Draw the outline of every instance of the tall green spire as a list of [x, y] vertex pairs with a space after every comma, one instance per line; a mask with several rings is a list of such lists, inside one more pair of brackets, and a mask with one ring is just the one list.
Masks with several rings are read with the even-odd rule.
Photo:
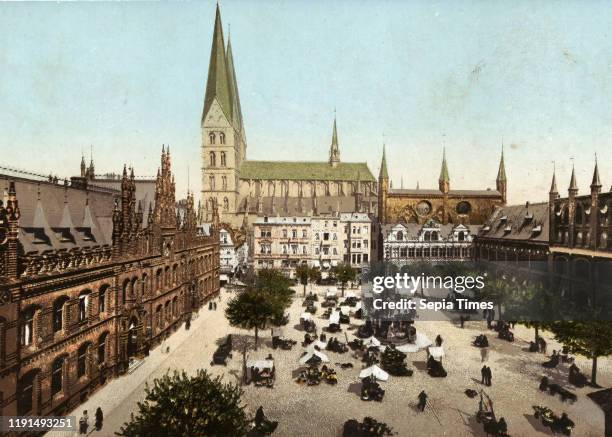
[[337, 165], [340, 161], [340, 155], [338, 141], [336, 121], [336, 117], [334, 117], [333, 129], [332, 138], [332, 142], [330, 148], [329, 162], [333, 166]]
[[502, 149], [500, 162], [498, 171], [497, 180], [499, 182], [504, 182], [507, 180], [506, 177], [505, 167], [504, 158], [504, 150], [502, 145]]
[[231, 121], [233, 120], [232, 111], [232, 100], [228, 77], [225, 49], [219, 6], [217, 4], [215, 22], [212, 43], [209, 67], [202, 120], [203, 121], [215, 99], [217, 100], [227, 118]]
[[568, 191], [572, 192], [578, 192], [578, 188], [576, 179], [575, 174], [575, 169], [573, 165], [572, 167], [572, 172], [571, 176], [570, 185]]
[[441, 170], [439, 180], [439, 182], [450, 182], [450, 180], [447, 165], [445, 151], [445, 147], [443, 150], [443, 158]]
[[230, 93], [232, 104], [233, 121], [235, 128], [243, 134], [244, 129], [239, 95], [235, 70], [230, 36], [228, 31], [228, 39], [226, 55], [226, 59]]
[[383, 145], [383, 151], [381, 165], [380, 170], [379, 179], [387, 179], [389, 178], [387, 168], [386, 158], [385, 145]]

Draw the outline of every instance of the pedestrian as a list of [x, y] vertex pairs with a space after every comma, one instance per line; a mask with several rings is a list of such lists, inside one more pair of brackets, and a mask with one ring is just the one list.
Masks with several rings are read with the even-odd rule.
[[418, 404], [418, 408], [419, 408], [421, 412], [423, 412], [427, 402], [427, 395], [423, 389], [418, 396], [418, 400], [419, 400]]
[[481, 369], [481, 384], [485, 385], [486, 381], [487, 370], [486, 372], [487, 367], [488, 366], [484, 365], [483, 366]]
[[480, 349], [481, 357], [481, 362], [489, 361], [488, 360], [488, 348], [486, 347], [484, 347]]
[[486, 375], [486, 380], [487, 386], [491, 386], [492, 384], [492, 373], [491, 368], [487, 366]]
[[84, 410], [82, 415], [79, 421], [79, 433], [82, 434], [87, 434], [88, 428], [88, 414], [87, 410]]
[[435, 340], [436, 344], [437, 347], [441, 347], [441, 346], [443, 342], [443, 341], [442, 337], [438, 334]]
[[265, 418], [262, 405], [261, 407], [260, 405], [256, 412], [255, 419], [256, 428], [258, 428], [262, 425]]
[[95, 416], [95, 427], [97, 431], [100, 431], [102, 429], [103, 423], [103, 413], [101, 407], [99, 407], [96, 409]]
[[464, 328], [464, 325], [465, 319], [463, 315], [460, 315], [460, 324], [461, 328]]

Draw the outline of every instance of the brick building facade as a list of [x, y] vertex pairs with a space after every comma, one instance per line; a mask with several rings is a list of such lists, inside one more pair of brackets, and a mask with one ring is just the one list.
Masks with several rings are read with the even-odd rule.
[[109, 379], [125, 373], [148, 353], [148, 349], [175, 330], [208, 299], [219, 292], [219, 220], [216, 214], [208, 236], [198, 230], [193, 195], [188, 196], [186, 209], [182, 215], [176, 214], [175, 193], [169, 153], [162, 151], [161, 167], [156, 178], [154, 200], [146, 207], [143, 201], [137, 199], [133, 173], [124, 168], [120, 190], [102, 189], [1, 176], [7, 187], [0, 209], [0, 399], [3, 415], [58, 415], [68, 412]]

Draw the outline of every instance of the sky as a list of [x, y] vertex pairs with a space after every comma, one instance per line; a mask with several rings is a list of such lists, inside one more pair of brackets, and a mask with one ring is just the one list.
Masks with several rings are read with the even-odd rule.
[[[377, 177], [384, 141], [392, 187], [437, 187], [443, 146], [446, 150], [452, 189], [493, 189], [503, 141], [510, 203], [546, 200], [555, 160], [559, 190], [565, 195], [574, 161], [581, 194], [588, 194], [596, 152], [604, 191], [612, 184], [612, 8], [606, 1], [334, 1], [220, 1], [225, 38], [230, 32], [247, 139], [247, 159], [292, 160], [327, 160], [335, 110], [342, 161], [365, 161]], [[156, 174], [162, 143], [170, 145], [179, 198], [189, 189], [200, 190], [200, 125], [214, 20], [215, 2], [150, 3], [146, 2], [62, 3], [0, 3], [0, 164], [64, 178], [78, 173], [82, 152], [88, 160], [92, 148], [97, 172], [120, 172], [124, 163], [134, 166], [137, 177]]]

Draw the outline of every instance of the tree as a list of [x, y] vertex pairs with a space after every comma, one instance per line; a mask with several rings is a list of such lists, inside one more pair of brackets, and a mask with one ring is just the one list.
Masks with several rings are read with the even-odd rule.
[[344, 297], [344, 290], [347, 282], [354, 280], [356, 276], [355, 270], [347, 263], [341, 263], [333, 268], [333, 272], [336, 279], [341, 285], [342, 297]]
[[498, 308], [498, 320], [502, 320], [502, 305], [508, 298], [510, 294], [512, 279], [501, 270], [494, 272], [488, 272], [485, 282], [485, 287], [477, 293], [477, 297], [481, 300], [487, 299], [493, 302]]
[[597, 366], [597, 361], [598, 357], [612, 355], [612, 322], [603, 320], [589, 320], [581, 321], [561, 321], [555, 322], [550, 325], [550, 329], [554, 334], [556, 340], [563, 344], [567, 349], [569, 353], [579, 354], [588, 358], [592, 359], [591, 383], [596, 386]]
[[225, 311], [225, 314], [231, 326], [249, 330], [254, 329], [255, 337], [255, 348], [257, 351], [258, 341], [258, 331], [265, 328], [266, 324], [278, 315], [278, 309], [272, 299], [263, 292], [256, 289], [251, 288], [240, 293], [235, 297], [229, 301]]
[[196, 376], [190, 377], [184, 372], [175, 372], [154, 380], [152, 388], [147, 385], [145, 389], [146, 397], [143, 402], [138, 402], [138, 411], [136, 415], [132, 414], [129, 422], [125, 423], [116, 435], [127, 437], [146, 437], [158, 435], [193, 436], [243, 436], [247, 434], [249, 423], [240, 399], [242, 392], [238, 386], [230, 383], [224, 384], [219, 376], [212, 378], [205, 370], [198, 370]]
[[561, 301], [558, 295], [552, 290], [539, 281], [526, 281], [510, 296], [506, 311], [506, 315], [509, 320], [515, 320], [528, 328], [533, 328], [535, 332], [535, 337], [534, 341], [537, 343], [539, 336], [539, 331], [547, 328], [551, 320], [555, 320], [560, 313], [561, 305]]
[[310, 277], [310, 267], [306, 264], [300, 264], [296, 269], [296, 275], [301, 285], [303, 285], [303, 292], [304, 298], [306, 295], [306, 288], [308, 284]]

